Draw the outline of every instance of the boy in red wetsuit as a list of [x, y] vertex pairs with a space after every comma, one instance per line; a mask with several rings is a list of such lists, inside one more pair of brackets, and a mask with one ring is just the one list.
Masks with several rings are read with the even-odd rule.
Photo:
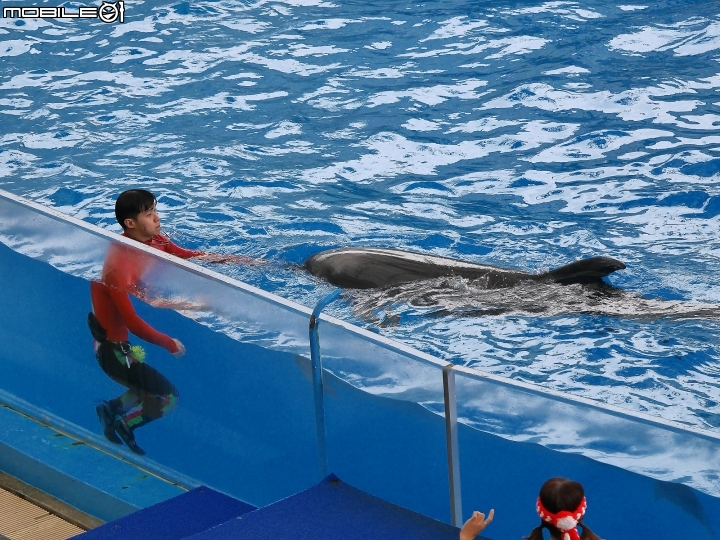
[[[134, 430], [167, 414], [177, 403], [178, 391], [170, 381], [159, 372], [144, 362], [144, 352], [138, 347], [131, 347], [128, 338], [128, 331], [145, 340], [165, 348], [176, 358], [184, 356], [185, 348], [179, 340], [157, 331], [140, 318], [134, 310], [128, 293], [144, 298], [139, 282], [144, 272], [152, 261], [145, 255], [120, 244], [113, 244], [105, 260], [101, 282], [91, 281], [91, 295], [93, 312], [88, 314], [88, 324], [95, 340], [96, 357], [101, 368], [110, 378], [129, 389], [121, 395], [95, 407], [106, 439], [118, 444], [124, 442], [132, 451], [141, 455], [145, 453], [135, 442]], [[147, 190], [124, 191], [117, 199], [115, 207], [116, 218], [123, 228], [124, 236], [185, 259], [193, 258], [213, 262], [252, 262], [249, 257], [213, 254], [201, 251], [184, 249], [176, 245], [165, 236], [160, 236], [161, 228], [154, 195]]]

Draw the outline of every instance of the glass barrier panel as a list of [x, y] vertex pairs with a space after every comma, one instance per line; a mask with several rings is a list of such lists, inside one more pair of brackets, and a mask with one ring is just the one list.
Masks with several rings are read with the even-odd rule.
[[124, 259], [128, 264], [142, 270], [142, 290], [132, 291], [136, 294], [142, 292], [146, 301], [158, 304], [174, 303], [177, 310], [181, 311], [213, 328], [232, 335], [240, 332], [243, 338], [287, 352], [307, 354], [309, 339], [307, 329], [310, 310], [304, 307], [209, 270], [70, 217], [48, 208], [25, 201], [21, 203], [8, 198], [8, 194], [0, 191], [0, 241], [16, 251], [50, 264], [66, 273], [89, 280], [100, 280], [107, 256]]
[[436, 411], [443, 411], [442, 363], [436, 360], [423, 361], [417, 352], [369, 332], [351, 327], [335, 319], [322, 316], [319, 327], [320, 347], [325, 374], [325, 405], [329, 468], [342, 479], [355, 486], [391, 502], [448, 523], [450, 511], [444, 417]]
[[[0, 315], [0, 365], [3, 369], [0, 390], [5, 401], [25, 402], [92, 434], [104, 444], [96, 407], [109, 403], [111, 421], [120, 418], [133, 428], [137, 446], [147, 453], [146, 459], [259, 506], [264, 505], [313, 485], [318, 480], [311, 370], [307, 358], [309, 310], [149, 248], [63, 216], [0, 196], [0, 299], [4, 307]], [[144, 351], [133, 350], [129, 356], [110, 347], [97, 361], [87, 320], [91, 305], [89, 280], [107, 282], [108, 268], [135, 273], [127, 290], [146, 299], [130, 298], [137, 314], [157, 331], [180, 340], [188, 350], [185, 356], [176, 360], [164, 348], [130, 337], [132, 346], [142, 344]], [[179, 307], [180, 313], [159, 306]], [[122, 288], [116, 279], [113, 289]]]
[[396, 342], [332, 317], [321, 315], [320, 331], [320, 343], [324, 368], [344, 378], [357, 387], [373, 394], [383, 395], [416, 402], [430, 404], [439, 398], [440, 410], [442, 412], [442, 368], [448, 363]]
[[[554, 477], [570, 478], [583, 484], [588, 502], [585, 522], [600, 538], [664, 538], [670, 534], [690, 538], [715, 538], [715, 531], [720, 529], [720, 436], [594, 402], [487, 375], [465, 368], [456, 368], [460, 461], [462, 477], [464, 518], [468, 518], [473, 509], [486, 511], [493, 506], [497, 513], [490, 537], [520, 539], [540, 523], [534, 512], [535, 500], [544, 481]], [[504, 515], [513, 517], [506, 520], [497, 518]]]

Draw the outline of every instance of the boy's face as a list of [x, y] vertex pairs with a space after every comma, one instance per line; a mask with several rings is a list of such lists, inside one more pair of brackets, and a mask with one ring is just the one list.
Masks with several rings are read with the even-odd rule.
[[156, 211], [156, 203], [151, 208], [143, 212], [139, 213], [136, 219], [129, 218], [125, 220], [126, 230], [126, 234], [132, 238], [138, 240], [145, 242], [150, 240], [154, 236], [160, 233], [161, 229], [160, 219]]

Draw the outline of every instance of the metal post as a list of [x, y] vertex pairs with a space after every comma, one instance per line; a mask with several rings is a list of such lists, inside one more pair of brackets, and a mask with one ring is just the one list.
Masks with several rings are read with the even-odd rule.
[[443, 368], [443, 380], [445, 415], [449, 486], [450, 494], [451, 525], [458, 527], [462, 526], [462, 512], [461, 491], [457, 421], [457, 404], [456, 397], [454, 364], [449, 364]]
[[310, 318], [309, 327], [310, 347], [312, 367], [316, 424], [318, 455], [318, 463], [321, 480], [328, 475], [328, 464], [326, 442], [326, 437], [324, 403], [324, 393], [322, 369], [322, 363], [320, 351], [319, 336], [319, 318], [321, 311], [341, 294], [342, 290], [337, 290], [322, 299], [316, 306]]

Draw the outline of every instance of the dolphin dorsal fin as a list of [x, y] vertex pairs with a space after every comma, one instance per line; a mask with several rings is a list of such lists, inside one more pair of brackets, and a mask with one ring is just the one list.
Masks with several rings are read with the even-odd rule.
[[582, 259], [548, 272], [545, 277], [563, 285], [574, 284], [585, 284], [597, 282], [611, 273], [626, 268], [625, 264], [615, 259], [607, 257], [593, 257], [586, 259]]

